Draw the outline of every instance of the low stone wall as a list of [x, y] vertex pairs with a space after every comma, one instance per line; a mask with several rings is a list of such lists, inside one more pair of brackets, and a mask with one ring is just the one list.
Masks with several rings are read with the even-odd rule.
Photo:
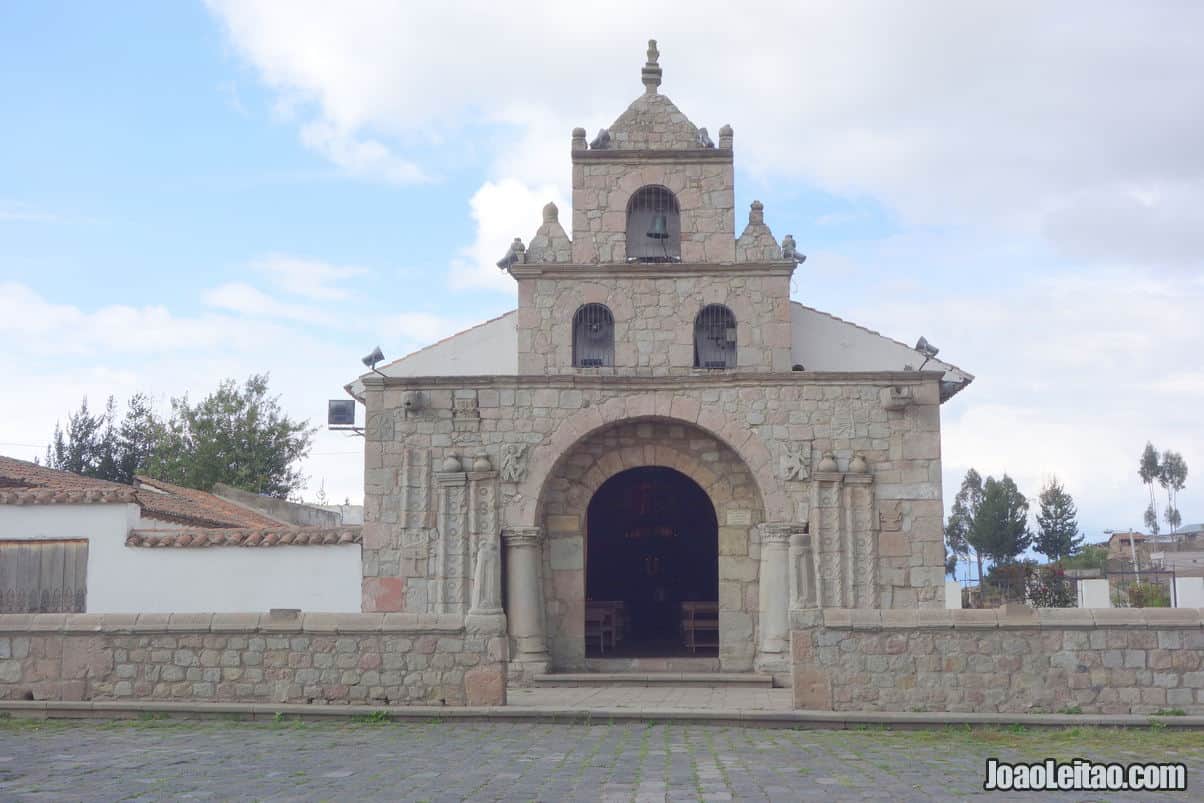
[[144, 700], [315, 703], [489, 705], [505, 705], [507, 645], [504, 634], [466, 632], [463, 617], [390, 613], [386, 614], [307, 614], [300, 616], [245, 614], [68, 614], [0, 615], [0, 699], [79, 700]]
[[1204, 714], [1204, 609], [1035, 609], [1011, 606], [995, 610], [882, 610], [835, 609], [792, 611], [792, 654], [795, 708], [846, 711], [998, 712], [1007, 713], [1076, 711], [1107, 714], [1150, 713], [1163, 709], [1180, 709], [1189, 714]]

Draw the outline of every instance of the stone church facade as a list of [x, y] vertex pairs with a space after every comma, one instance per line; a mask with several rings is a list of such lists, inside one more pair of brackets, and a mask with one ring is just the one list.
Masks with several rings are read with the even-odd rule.
[[[676, 609], [718, 603], [718, 646], [707, 654], [722, 671], [789, 672], [790, 610], [812, 608], [941, 608], [944, 594], [939, 406], [973, 378], [949, 363], [791, 300], [791, 280], [804, 260], [789, 234], [779, 244], [755, 201], [741, 232], [736, 232], [732, 128], [723, 125], [714, 142], [659, 91], [661, 71], [655, 43], [650, 43], [640, 98], [591, 142], [580, 128], [571, 137], [572, 203], [568, 232], [551, 203], [529, 244], [517, 238], [499, 265], [517, 281], [518, 309], [367, 374], [347, 387], [366, 407], [363, 611], [463, 617], [472, 633], [508, 633], [511, 678], [551, 671], [582, 671], [608, 644], [586, 622], [600, 592], [625, 604], [635, 632], [658, 616], [645, 655], [655, 655], [676, 637]], [[674, 573], [680, 565], [698, 576], [684, 585]]]

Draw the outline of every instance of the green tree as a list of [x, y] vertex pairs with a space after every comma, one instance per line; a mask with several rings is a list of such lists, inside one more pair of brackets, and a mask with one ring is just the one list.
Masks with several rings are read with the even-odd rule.
[[1168, 503], [1165, 514], [1166, 520], [1171, 533], [1175, 533], [1181, 522], [1181, 516], [1177, 506], [1177, 494], [1184, 489], [1188, 472], [1187, 464], [1180, 453], [1168, 450], [1163, 454], [1161, 464], [1159, 468], [1158, 482], [1167, 491]]
[[1083, 546], [1073, 555], [1063, 560], [1061, 565], [1066, 569], [1104, 569], [1108, 559], [1108, 548], [1106, 544], [1089, 544]]
[[[951, 576], [955, 576], [956, 564], [959, 559], [969, 560], [971, 545], [968, 539], [970, 528], [981, 504], [983, 492], [981, 475], [972, 467], [967, 472], [956, 496], [945, 527], [945, 538], [948, 551], [946, 562], [946, 573]], [[982, 558], [976, 553], [979, 579], [982, 577]]]
[[1050, 561], [1058, 561], [1068, 557], [1075, 553], [1084, 541], [1084, 537], [1080, 535], [1077, 525], [1077, 511], [1072, 497], [1054, 477], [1043, 489], [1039, 497], [1040, 510], [1036, 516], [1038, 527], [1033, 543], [1035, 551], [1046, 556]]
[[136, 475], [146, 473], [153, 453], [158, 449], [163, 439], [166, 425], [155, 411], [150, 397], [143, 393], [137, 393], [128, 401], [126, 413], [114, 437], [116, 445], [116, 482], [132, 483]]
[[307, 421], [295, 421], [281, 411], [277, 397], [268, 396], [268, 374], [250, 376], [241, 388], [232, 380], [225, 380], [217, 390], [195, 405], [185, 397], [171, 399], [172, 412], [159, 444], [150, 457], [147, 470], [150, 475], [170, 482], [207, 491], [218, 481], [255, 493], [284, 498], [304, 484], [304, 477], [296, 464], [308, 454], [315, 428], [310, 428]]
[[1161, 474], [1160, 459], [1159, 454], [1151, 442], [1147, 442], [1139, 461], [1139, 476], [1148, 489], [1150, 500], [1144, 515], [1144, 522], [1152, 535], [1157, 535], [1159, 530], [1156, 506], [1154, 483], [1159, 480]]
[[76, 412], [69, 414], [66, 434], [58, 424], [46, 454], [46, 466], [109, 481], [131, 483], [135, 474], [144, 470], [150, 453], [157, 447], [163, 425], [155, 415], [148, 396], [137, 394], [129, 402], [124, 419], [118, 425], [115, 400], [110, 396], [102, 413], [93, 415], [88, 408], [86, 396]]
[[978, 553], [989, 558], [997, 565], [1011, 563], [1028, 548], [1032, 539], [1027, 522], [1029, 505], [1011, 478], [1005, 473], [999, 481], [989, 476], [984, 483], [982, 500], [969, 532], [968, 540]]
[[108, 400], [104, 413], [92, 414], [85, 396], [78, 410], [69, 414], [66, 432], [56, 423], [54, 434], [46, 454], [46, 463], [48, 467], [102, 479], [110, 479], [114, 465], [112, 418], [114, 406], [112, 397]]

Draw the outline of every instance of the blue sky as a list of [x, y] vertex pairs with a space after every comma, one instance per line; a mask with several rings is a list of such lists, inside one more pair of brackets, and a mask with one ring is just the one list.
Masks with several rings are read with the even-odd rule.
[[[7, 8], [0, 42], [0, 335], [16, 346], [0, 354], [0, 453], [32, 458], [80, 397], [204, 395], [223, 378], [267, 370], [290, 413], [317, 421], [377, 342], [391, 358], [513, 307], [513, 287], [492, 266], [513, 236], [531, 237], [544, 202], [567, 200], [569, 131], [608, 125], [637, 94], [647, 37], [659, 38], [666, 93], [700, 126], [736, 128], [737, 209], [758, 198], [776, 235], [793, 234], [809, 258], [796, 275], [794, 298], [906, 341], [925, 335], [978, 380], [942, 409], [947, 498], [966, 468], [1011, 473], [1030, 497], [1055, 473], [1076, 497], [1087, 532], [1139, 524], [1146, 494], [1136, 479], [1136, 458], [1147, 439], [1182, 452], [1195, 473], [1179, 503], [1186, 521], [1204, 520], [1204, 438], [1201, 425], [1204, 277], [1204, 61], [1190, 34], [1204, 28], [1200, 9], [1185, 4], [945, 4], [805, 3], [785, 9], [755, 2], [719, 29], [706, 20], [731, 13], [723, 3], [693, 2], [694, 16], [636, 5], [608, 16], [560, 4], [282, 3], [30, 3]], [[322, 432], [308, 462], [309, 490], [357, 501], [362, 491], [357, 440]]]

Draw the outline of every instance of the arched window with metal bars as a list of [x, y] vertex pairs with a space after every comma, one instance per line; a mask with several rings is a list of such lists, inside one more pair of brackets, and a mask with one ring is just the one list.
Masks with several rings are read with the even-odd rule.
[[717, 369], [735, 368], [737, 363], [737, 323], [734, 315], [728, 307], [718, 304], [706, 305], [697, 315], [694, 324], [694, 367]]
[[612, 367], [614, 363], [614, 321], [612, 313], [605, 305], [598, 303], [588, 303], [579, 308], [573, 317], [573, 366], [578, 367]]
[[627, 209], [626, 254], [628, 262], [655, 263], [681, 262], [681, 229], [679, 208], [675, 197], [671, 191], [661, 185], [648, 185], [636, 191], [629, 200]]

